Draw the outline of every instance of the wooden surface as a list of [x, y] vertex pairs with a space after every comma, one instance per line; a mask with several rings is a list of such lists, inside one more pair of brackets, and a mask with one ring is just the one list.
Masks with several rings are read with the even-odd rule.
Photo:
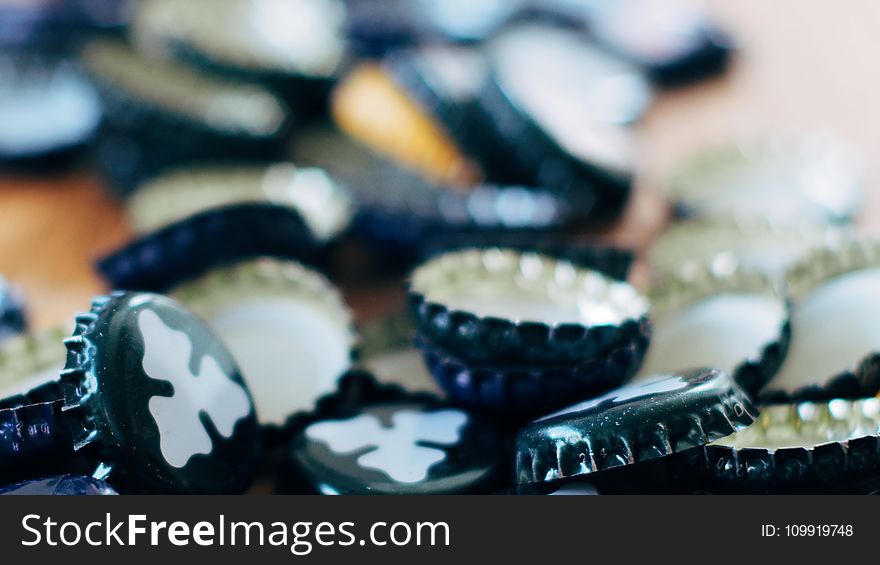
[[[875, 26], [880, 19], [880, 4], [871, 0], [851, 0], [841, 3], [788, 0], [710, 1], [715, 14], [742, 44], [742, 51], [731, 72], [722, 79], [661, 95], [642, 124], [644, 160], [640, 169], [639, 190], [623, 222], [609, 237], [618, 243], [643, 247], [663, 225], [666, 208], [651, 191], [681, 158], [704, 145], [770, 132], [794, 134], [818, 129], [835, 133], [860, 145], [869, 163], [869, 200], [859, 224], [867, 231], [880, 236], [880, 208], [873, 181], [879, 172], [871, 159], [880, 152], [880, 79], [871, 60], [880, 42]], [[45, 327], [68, 319], [73, 312], [86, 308], [92, 294], [105, 290], [92, 269], [93, 258], [123, 243], [130, 234], [121, 208], [103, 194], [97, 181], [86, 172], [75, 172], [59, 178], [17, 179], [0, 177], [0, 273], [23, 286], [29, 297], [35, 327]], [[384, 296], [377, 301], [368, 289], [349, 297], [361, 313], [386, 307], [397, 299]]]

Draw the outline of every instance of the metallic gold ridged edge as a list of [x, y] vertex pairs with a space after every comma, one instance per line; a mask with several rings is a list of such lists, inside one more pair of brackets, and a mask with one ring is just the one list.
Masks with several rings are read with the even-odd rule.
[[783, 306], [786, 314], [777, 332], [778, 338], [764, 344], [749, 357], [741, 361], [733, 371], [733, 379], [750, 394], [755, 394], [770, 382], [784, 362], [791, 341], [793, 306], [784, 284], [774, 281], [762, 273], [738, 269], [729, 274], [716, 274], [707, 264], [688, 276], [671, 277], [651, 289], [648, 294], [651, 302], [655, 327], [661, 326], [666, 318], [683, 309], [720, 294], [728, 293], [758, 295], [773, 298]]
[[[713, 264], [715, 259], [726, 251], [715, 244], [714, 257], [704, 256], [702, 252], [710, 247], [700, 244], [700, 253], [694, 254], [689, 242], [710, 238], [716, 241], [722, 241], [727, 237], [756, 239], [765, 238], [797, 242], [803, 246], [803, 258], [815, 247], [831, 243], [845, 236], [845, 231], [820, 224], [806, 223], [795, 225], [786, 225], [774, 222], [767, 218], [697, 218], [676, 223], [660, 234], [649, 250], [648, 255], [655, 277], [661, 282], [667, 278], [696, 276], [701, 269], [706, 268], [718, 272]], [[738, 261], [734, 268], [742, 268]]]
[[[595, 355], [595, 351], [590, 348], [579, 347], [573, 348], [573, 344], [602, 343], [609, 346], [618, 343], [649, 316], [649, 302], [628, 283], [615, 280], [597, 271], [583, 268], [570, 261], [536, 253], [495, 247], [453, 251], [438, 255], [419, 266], [408, 278], [407, 285], [412, 310], [415, 315], [418, 330], [438, 345], [466, 358], [489, 361], [512, 343], [533, 343], [535, 333], [545, 337], [538, 353], [525, 350], [507, 351], [504, 355], [512, 354], [525, 360], [552, 361], [574, 360]], [[614, 325], [589, 326], [576, 323], [551, 324], [538, 321], [522, 321], [506, 320], [453, 309], [430, 298], [430, 288], [438, 279], [453, 273], [476, 269], [487, 277], [497, 276], [487, 266], [487, 258], [491, 255], [517, 267], [509, 268], [511, 276], [522, 271], [522, 261], [527, 258], [541, 262], [543, 278], [547, 284], [553, 282], [557, 277], [546, 278], [545, 274], [551, 271], [555, 274], [560, 266], [566, 266], [579, 282], [590, 276], [601, 282], [605, 290], [617, 286], [629, 289], [634, 300], [642, 302], [634, 306], [637, 314]], [[483, 359], [475, 358], [474, 344], [465, 339], [465, 343], [457, 344], [453, 338], [459, 334], [458, 327], [474, 324], [477, 330], [474, 335], [493, 336], [492, 342], [503, 345], [480, 347], [480, 354]], [[578, 334], [579, 338], [572, 340], [566, 333]], [[572, 282], [572, 287], [579, 283]]]
[[[516, 474], [518, 484], [549, 482], [572, 477], [582, 476], [652, 460], [679, 453], [727, 436], [754, 423], [758, 412], [747, 395], [733, 385], [730, 390], [719, 396], [714, 406], [695, 413], [678, 414], [661, 422], [649, 423], [636, 433], [629, 435], [614, 434], [609, 438], [602, 440], [586, 437], [572, 429], [570, 435], [553, 439], [536, 446], [519, 438], [517, 448]], [[669, 430], [688, 430], [680, 435], [672, 435]]]
[[880, 268], [880, 242], [853, 238], [838, 244], [815, 249], [810, 255], [792, 267], [786, 275], [787, 285], [792, 296], [795, 301], [800, 301], [809, 293], [817, 289], [829, 280], [848, 273], [867, 269]]
[[464, 249], [502, 247], [526, 253], [536, 253], [546, 255], [561, 260], [568, 261], [582, 268], [597, 271], [615, 280], [626, 282], [635, 261], [635, 252], [628, 248], [606, 245], [593, 242], [564, 241], [553, 236], [546, 238], [536, 234], [527, 235], [517, 234], [504, 235], [475, 233], [464, 236], [457, 234], [435, 236], [428, 240], [423, 256], [427, 259], [442, 254]]
[[[712, 443], [704, 446], [701, 463], [712, 478], [745, 486], [783, 486], [787, 483], [816, 480], [823, 481], [833, 480], [864, 471], [874, 471], [880, 463], [880, 419], [876, 415], [877, 429], [872, 433], [853, 436], [841, 441], [829, 441], [807, 446], [776, 448], [756, 447], [737, 447]], [[802, 410], [806, 404], [819, 409], [813, 417], [831, 416], [829, 403], [801, 403], [765, 407], [753, 426], [760, 426], [765, 429], [774, 424], [771, 417], [774, 412], [787, 412], [793, 428], [803, 427]], [[878, 400], [874, 398], [854, 401], [837, 400], [832, 402], [845, 403], [850, 412], [869, 403], [878, 404]]]
[[[880, 268], [880, 242], [867, 240], [851, 239], [838, 245], [817, 249], [809, 256], [789, 270], [786, 277], [787, 287], [795, 309], [800, 301], [832, 279], [857, 271]], [[880, 394], [880, 347], [876, 351], [866, 352], [862, 358], [853, 361], [853, 365], [835, 375], [829, 375], [823, 385], [808, 385], [792, 391], [770, 391], [761, 397], [764, 403], [783, 403], [810, 400], [819, 401], [834, 398], [855, 399]]]

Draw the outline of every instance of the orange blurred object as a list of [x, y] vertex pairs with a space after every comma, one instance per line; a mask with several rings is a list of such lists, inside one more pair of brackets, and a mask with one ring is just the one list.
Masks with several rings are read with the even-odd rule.
[[479, 168], [464, 155], [438, 124], [410, 99], [404, 91], [394, 84], [390, 76], [377, 64], [369, 63], [356, 67], [338, 86], [332, 97], [331, 109], [334, 120], [342, 130], [379, 153], [388, 157], [399, 164], [415, 170], [433, 182], [454, 187], [465, 187], [475, 185], [480, 179]]

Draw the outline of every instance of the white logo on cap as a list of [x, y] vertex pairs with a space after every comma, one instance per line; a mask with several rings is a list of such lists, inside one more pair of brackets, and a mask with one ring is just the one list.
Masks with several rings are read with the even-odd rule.
[[446, 452], [441, 449], [418, 445], [421, 441], [442, 445], [453, 445], [459, 442], [461, 431], [468, 419], [466, 414], [458, 410], [447, 409], [428, 413], [409, 410], [402, 410], [392, 415], [392, 427], [384, 427], [378, 418], [371, 414], [365, 414], [343, 421], [323, 422], [307, 427], [306, 434], [307, 438], [326, 444], [334, 453], [347, 454], [367, 448], [371, 448], [368, 452], [358, 457], [357, 462], [361, 467], [379, 470], [398, 483], [416, 483], [425, 479], [431, 467], [446, 458]]
[[144, 340], [143, 368], [148, 378], [170, 382], [175, 390], [171, 397], [153, 396], [149, 401], [149, 409], [159, 429], [161, 454], [171, 466], [182, 469], [195, 454], [210, 454], [213, 448], [212, 441], [199, 417], [201, 412], [206, 414], [223, 437], [230, 438], [237, 422], [250, 414], [251, 404], [243, 387], [229, 378], [212, 356], [205, 355], [201, 358], [197, 374], [191, 371], [192, 342], [186, 333], [169, 328], [154, 311], [142, 310], [137, 321]]

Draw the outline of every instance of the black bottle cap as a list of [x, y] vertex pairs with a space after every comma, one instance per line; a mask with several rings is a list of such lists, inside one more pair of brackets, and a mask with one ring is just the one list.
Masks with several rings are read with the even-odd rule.
[[[506, 171], [487, 171], [487, 175], [516, 178], [522, 183], [552, 189], [566, 194], [572, 206], [581, 216], [597, 220], [616, 218], [628, 198], [632, 183], [635, 151], [632, 133], [623, 126], [639, 117], [651, 97], [650, 89], [638, 70], [596, 49], [572, 32], [546, 25], [529, 24], [512, 27], [493, 39], [489, 49], [493, 75], [482, 93], [482, 104], [498, 132], [497, 150], [506, 154]], [[492, 162], [505, 162], [493, 157]]]
[[828, 400], [836, 398], [856, 399], [880, 393], [880, 342], [878, 338], [880, 314], [880, 242], [852, 240], [830, 247], [818, 248], [808, 257], [789, 271], [786, 278], [794, 306], [792, 318], [792, 342], [787, 358], [776, 376], [766, 387], [762, 399], [766, 402], [785, 402], [795, 400]]
[[463, 151], [475, 159], [493, 182], [515, 184], [523, 180], [502, 175], [510, 156], [499, 150], [505, 140], [499, 140], [490, 116], [483, 110], [480, 99], [481, 94], [490, 78], [490, 68], [485, 53], [475, 46], [453, 45], [427, 45], [411, 49], [394, 51], [383, 59], [383, 66], [396, 83], [422, 108], [436, 120]]
[[0, 487], [0, 495], [15, 495], [38, 496], [50, 495], [59, 496], [95, 496], [116, 495], [115, 490], [104, 482], [87, 476], [65, 475], [30, 481]]
[[[225, 137], [251, 139], [279, 139], [284, 137], [290, 119], [289, 112], [283, 102], [269, 92], [255, 84], [214, 78], [176, 63], [141, 57], [123, 43], [107, 40], [88, 43], [82, 54], [84, 64], [104, 96], [108, 119], [114, 122], [145, 127], [189, 127]], [[149, 118], [160, 119], [161, 123], [151, 123]], [[143, 122], [134, 121], [139, 117], [145, 117]], [[132, 111], [140, 114], [128, 115]]]
[[167, 226], [153, 233], [141, 237], [98, 261], [97, 268], [112, 287], [130, 290], [165, 291], [192, 278], [199, 276], [220, 265], [260, 256], [273, 256], [308, 261], [316, 260], [321, 247], [301, 216], [294, 209], [268, 204], [242, 204], [205, 211]]
[[498, 487], [506, 470], [504, 440], [490, 423], [460, 409], [423, 401], [403, 399], [397, 402], [373, 404], [347, 414], [315, 421], [307, 426], [293, 440], [288, 450], [289, 466], [287, 473], [297, 476], [297, 482], [287, 476], [288, 484], [299, 484], [302, 489], [325, 494], [442, 494], [491, 493]]
[[275, 163], [268, 165], [210, 165], [185, 167], [157, 177], [140, 187], [127, 203], [130, 218], [138, 232], [145, 233], [161, 228], [195, 214], [213, 209], [244, 204], [270, 204], [295, 210], [307, 224], [316, 241], [327, 242], [340, 236], [350, 225], [354, 211], [350, 191], [321, 169], [298, 167], [290, 163]]
[[20, 290], [6, 281], [1, 275], [0, 278], [0, 341], [17, 334], [24, 332], [27, 328], [27, 317], [25, 312], [24, 297]]
[[432, 239], [439, 236], [459, 234], [463, 236], [485, 232], [509, 234], [518, 233], [525, 238], [540, 232], [557, 230], [573, 221], [570, 205], [565, 199], [550, 191], [518, 186], [481, 185], [465, 190], [444, 187], [430, 183], [416, 174], [377, 156], [330, 128], [310, 128], [294, 138], [293, 157], [296, 162], [322, 168], [352, 189], [358, 209], [353, 227], [364, 238], [379, 247], [393, 246], [404, 251], [412, 258], [422, 255]]
[[95, 160], [114, 193], [122, 197], [131, 193], [141, 182], [168, 169], [195, 162], [223, 161], [229, 159], [262, 162], [281, 159], [292, 120], [291, 111], [285, 102], [262, 86], [250, 82], [213, 76], [184, 65], [140, 56], [122, 42], [101, 40], [89, 43], [82, 51], [82, 60], [101, 96], [105, 110], [105, 119], [95, 149]]
[[96, 133], [102, 116], [101, 102], [93, 87], [70, 60], [57, 59], [32, 53], [11, 50], [0, 54], [0, 96], [3, 100], [0, 111], [0, 166], [36, 172], [43, 172], [69, 163], [76, 154], [88, 144]]
[[564, 363], [589, 360], [626, 342], [648, 317], [648, 302], [628, 283], [613, 280], [597, 272], [581, 268], [570, 262], [532, 253], [524, 253], [502, 248], [486, 248], [451, 252], [432, 259], [415, 270], [409, 280], [410, 301], [420, 332], [441, 348], [468, 361]]
[[880, 467], [880, 400], [872, 398], [853, 401], [838, 399], [825, 403], [782, 404], [764, 407], [758, 420], [752, 425], [729, 436], [706, 445], [697, 463], [705, 468], [707, 475], [707, 489], [722, 492], [832, 492], [845, 489], [854, 480], [875, 477]]
[[757, 412], [748, 397], [725, 372], [714, 370], [696, 370], [668, 376], [661, 376], [646, 382], [633, 384], [542, 418], [530, 424], [519, 433], [517, 440], [517, 481], [521, 484], [548, 482], [620, 468], [686, 451], [727, 436], [755, 421]]
[[348, 0], [349, 13], [347, 33], [359, 51], [366, 55], [381, 54], [394, 48], [427, 43], [477, 43], [487, 38], [515, 15], [523, 3], [523, 0], [513, 0], [502, 2], [491, 0], [450, 1], [446, 0], [388, 0], [378, 3], [368, 0]]
[[172, 290], [171, 295], [207, 322], [235, 358], [254, 399], [258, 420], [263, 427], [281, 429], [295, 414], [314, 411], [319, 399], [337, 389], [339, 382], [351, 367], [357, 340], [352, 314], [339, 292], [325, 277], [295, 262], [261, 258], [215, 269], [203, 277]]
[[759, 272], [735, 271], [720, 275], [705, 269], [690, 277], [668, 279], [649, 293], [655, 331], [638, 379], [658, 374], [708, 366], [718, 368], [730, 373], [738, 384], [750, 394], [756, 394], [774, 377], [786, 358], [792, 333], [791, 306], [780, 284], [769, 279]]
[[582, 15], [591, 35], [606, 48], [644, 69], [655, 83], [665, 86], [676, 86], [693, 82], [721, 73], [727, 68], [734, 46], [730, 37], [715, 26], [699, 4], [688, 0], [625, 0], [611, 3], [590, 2], [588, 6], [581, 6]]
[[631, 335], [606, 351], [593, 351], [595, 356], [572, 363], [473, 362], [459, 358], [443, 350], [424, 337], [417, 338], [417, 343], [433, 376], [450, 397], [461, 404], [477, 410], [489, 411], [519, 421], [558, 409], [575, 401], [594, 397], [622, 385], [636, 373], [644, 358], [650, 334], [650, 324], [645, 319], [633, 330]]
[[173, 300], [155, 294], [117, 293], [94, 299], [91, 312], [79, 315], [73, 336], [65, 341], [68, 351], [67, 365], [61, 374], [65, 417], [73, 430], [73, 448], [99, 462], [112, 484], [127, 492], [164, 493], [241, 493], [252, 480], [260, 447], [257, 422], [251, 397], [230, 354], [204, 323]]

